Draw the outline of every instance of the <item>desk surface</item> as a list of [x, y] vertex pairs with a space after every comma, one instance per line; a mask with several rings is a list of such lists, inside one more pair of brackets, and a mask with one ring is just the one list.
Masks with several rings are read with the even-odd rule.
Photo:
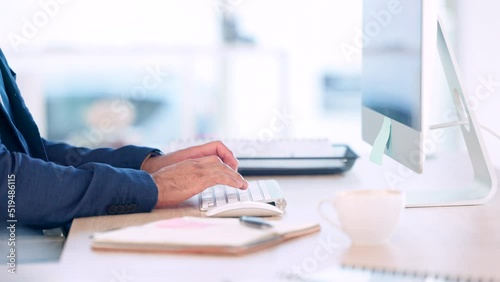
[[288, 273], [310, 273], [336, 265], [359, 266], [389, 271], [397, 270], [412, 273], [438, 274], [445, 277], [480, 278], [486, 281], [490, 279], [500, 279], [500, 197], [498, 193], [490, 203], [480, 206], [439, 208], [423, 208], [407, 209], [389, 245], [374, 247], [352, 247], [345, 236], [321, 218], [317, 212], [317, 204], [321, 199], [332, 197], [337, 191], [345, 189], [387, 187], [383, 169], [361, 159], [348, 174], [335, 176], [277, 177], [289, 203], [282, 220], [304, 219], [321, 222], [322, 231], [254, 254], [238, 257], [112, 252], [93, 251], [90, 247], [91, 241], [90, 236], [93, 232], [140, 224], [166, 218], [188, 215], [200, 215], [196, 199], [192, 199], [174, 208], [156, 210], [151, 213], [83, 218], [75, 220], [69, 234], [60, 262], [53, 265], [21, 265], [18, 270], [21, 274], [25, 268], [34, 277], [40, 278], [47, 274], [53, 282], [58, 277], [64, 280], [77, 277], [84, 281], [145, 281], [152, 278], [164, 277], [171, 281], [268, 281]]

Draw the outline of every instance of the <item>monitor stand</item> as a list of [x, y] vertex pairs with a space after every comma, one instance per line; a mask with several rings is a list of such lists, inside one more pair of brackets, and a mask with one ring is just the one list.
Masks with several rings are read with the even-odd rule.
[[480, 128], [476, 120], [474, 113], [468, 109], [466, 95], [462, 89], [460, 81], [460, 73], [450, 46], [448, 45], [443, 31], [441, 22], [438, 20], [437, 46], [439, 55], [443, 66], [450, 91], [459, 120], [454, 122], [433, 126], [429, 130], [454, 126], [460, 126], [474, 173], [473, 180], [469, 183], [465, 183], [463, 187], [451, 187], [447, 189], [435, 191], [409, 191], [407, 195], [407, 207], [425, 207], [448, 206], [471, 205], [479, 205], [487, 202], [495, 195], [497, 188], [497, 180], [496, 175], [488, 155], [481, 135]]

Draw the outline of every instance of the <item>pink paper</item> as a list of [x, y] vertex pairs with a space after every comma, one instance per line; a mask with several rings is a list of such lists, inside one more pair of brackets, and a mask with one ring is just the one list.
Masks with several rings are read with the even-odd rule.
[[176, 228], [195, 229], [199, 229], [208, 227], [214, 225], [212, 224], [199, 222], [183, 219], [185, 218], [175, 218], [177, 219], [172, 219], [159, 222], [156, 226], [156, 227], [163, 228]]

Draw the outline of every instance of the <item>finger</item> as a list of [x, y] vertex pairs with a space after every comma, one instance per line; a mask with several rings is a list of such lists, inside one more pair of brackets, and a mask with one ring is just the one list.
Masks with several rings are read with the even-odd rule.
[[234, 170], [237, 170], [238, 166], [238, 161], [231, 150], [225, 145], [220, 141], [216, 141], [201, 145], [200, 144], [199, 148], [204, 156], [215, 155], [219, 157], [220, 159]]
[[224, 163], [225, 163], [234, 170], [237, 171], [238, 167], [238, 161], [235, 156], [233, 152], [225, 145], [222, 142], [218, 141], [220, 142], [215, 142], [216, 144], [217, 155], [221, 158]]
[[[216, 183], [215, 184], [222, 184], [237, 188], [246, 189], [248, 188], [248, 183], [242, 176], [242, 175], [235, 171], [226, 164], [221, 162], [217, 163], [206, 163], [205, 166], [204, 174], [212, 175]], [[218, 178], [223, 176], [226, 175], [237, 181], [235, 182], [228, 179], [224, 179]]]
[[224, 164], [222, 160], [217, 156], [214, 155], [203, 157], [196, 159], [192, 160], [199, 163], [199, 164], [206, 165], [212, 164], [215, 165], [219, 164], [222, 165]]
[[230, 173], [227, 169], [226, 171], [220, 170], [221, 171], [212, 172], [210, 175], [213, 181], [217, 184], [225, 185], [236, 188], [242, 189], [246, 189], [248, 186], [248, 184], [241, 176]]
[[[233, 187], [244, 189], [248, 189], [248, 182], [238, 172], [234, 170], [226, 164], [222, 162], [220, 158], [216, 156], [210, 156], [188, 161], [193, 163], [195, 169], [200, 171], [202, 176], [205, 180], [203, 185], [209, 187], [218, 184], [229, 185]], [[218, 174], [225, 174], [229, 176], [234, 180], [237, 182], [227, 179], [221, 179], [215, 176], [221, 176]]]

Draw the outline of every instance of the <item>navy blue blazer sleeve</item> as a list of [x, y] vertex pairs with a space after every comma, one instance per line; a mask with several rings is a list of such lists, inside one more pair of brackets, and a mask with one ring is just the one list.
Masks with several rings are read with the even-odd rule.
[[[4, 145], [0, 144], [0, 175], [10, 177], [14, 176], [15, 182], [7, 181], [7, 177], [2, 177], [0, 193], [3, 200], [0, 204], [1, 217], [4, 222], [10, 217], [7, 211], [7, 202], [8, 196], [15, 192], [15, 217], [19, 224], [48, 228], [61, 226], [69, 222], [74, 218], [79, 217], [136, 212], [150, 212], [157, 203], [158, 191], [152, 177], [147, 173], [141, 170], [125, 168], [117, 168], [107, 164], [91, 162], [84, 163], [75, 167], [58, 165], [54, 162], [48, 162], [37, 158], [33, 158], [24, 153], [10, 152]], [[87, 157], [94, 153], [89, 152]], [[120, 162], [119, 158], [114, 160]]]
[[156, 150], [152, 148], [133, 146], [132, 145], [126, 146], [116, 149], [105, 148], [95, 149], [91, 149], [80, 147], [76, 147], [63, 143], [55, 143], [43, 139], [43, 141], [49, 160], [58, 164], [66, 166], [72, 166], [77, 167], [83, 164], [92, 162], [108, 164], [114, 167], [123, 168], [140, 169], [142, 163], [147, 156]]

